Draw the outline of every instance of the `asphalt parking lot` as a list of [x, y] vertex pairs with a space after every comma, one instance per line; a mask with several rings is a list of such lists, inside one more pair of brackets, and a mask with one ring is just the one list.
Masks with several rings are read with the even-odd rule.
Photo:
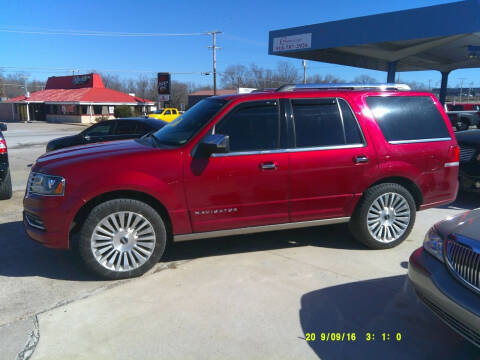
[[[276, 359], [436, 359], [440, 358], [475, 359], [480, 357], [480, 352], [436, 318], [418, 301], [408, 283], [406, 275], [409, 255], [422, 244], [424, 234], [431, 225], [444, 218], [479, 206], [480, 196], [462, 193], [453, 205], [419, 212], [413, 232], [403, 244], [391, 250], [371, 251], [356, 243], [343, 225], [204, 240], [174, 244], [160, 263], [145, 276], [131, 280], [112, 282], [99, 281], [86, 272], [72, 253], [47, 249], [27, 239], [21, 221], [23, 191], [16, 191], [13, 199], [0, 202], [0, 302], [0, 350], [4, 359], [27, 358], [33, 353], [32, 359], [133, 359], [222, 359], [227, 358]], [[24, 141], [29, 134], [28, 124], [12, 124], [6, 134], [15, 185], [24, 188], [29, 165], [43, 152], [46, 137]], [[356, 341], [322, 342], [319, 335], [314, 343], [305, 341], [305, 333], [347, 332], [356, 334]], [[45, 129], [55, 129], [55, 137], [82, 130], [78, 127], [40, 124]], [[376, 334], [374, 341], [366, 341], [366, 333]], [[383, 342], [382, 333], [393, 335]]]

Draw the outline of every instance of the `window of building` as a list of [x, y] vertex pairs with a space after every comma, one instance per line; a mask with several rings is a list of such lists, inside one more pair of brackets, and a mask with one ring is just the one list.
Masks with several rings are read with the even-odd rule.
[[229, 115], [218, 124], [215, 128], [215, 134], [229, 135], [230, 141], [230, 151], [233, 152], [278, 149], [279, 145], [279, 117], [278, 106], [273, 102], [270, 104], [254, 104], [243, 106]]
[[426, 96], [389, 96], [383, 97], [377, 96], [367, 97], [367, 103], [379, 125], [387, 141], [398, 141], [423, 140], [442, 138], [450, 138], [449, 132], [442, 116], [431, 98]]
[[102, 106], [100, 105], [93, 105], [93, 114], [96, 115], [101, 115], [102, 113]]

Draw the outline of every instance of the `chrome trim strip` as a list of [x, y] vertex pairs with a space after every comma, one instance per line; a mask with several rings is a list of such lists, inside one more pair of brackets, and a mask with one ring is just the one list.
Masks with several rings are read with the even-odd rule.
[[459, 166], [460, 163], [458, 162], [448, 162], [450, 163], [446, 163], [445, 162], [444, 167], [455, 167]]
[[430, 139], [426, 139], [410, 140], [403, 140], [393, 141], [389, 141], [390, 144], [395, 144], [393, 145], [400, 144], [421, 143], [431, 142], [435, 142], [448, 141], [453, 140], [450, 138], [434, 138]]
[[25, 219], [28, 224], [28, 225], [32, 227], [40, 230], [45, 231], [46, 229], [43, 225], [43, 227], [39, 225], [37, 225], [31, 222], [27, 213], [25, 213]]
[[274, 150], [252, 151], [237, 152], [227, 153], [219, 153], [213, 154], [210, 156], [215, 157], [238, 156], [245, 155], [271, 154], [280, 153], [287, 153], [309, 151], [317, 151], [332, 150], [347, 149], [367, 147], [365, 144], [351, 144], [349, 145], [328, 146], [322, 147], [295, 148], [279, 149]]
[[178, 242], [199, 239], [221, 237], [226, 236], [247, 234], [263, 232], [282, 230], [301, 228], [335, 224], [345, 223], [350, 221], [350, 217], [337, 218], [327, 219], [308, 221], [289, 223], [249, 227], [225, 230], [224, 230], [178, 235], [174, 235], [174, 241]]

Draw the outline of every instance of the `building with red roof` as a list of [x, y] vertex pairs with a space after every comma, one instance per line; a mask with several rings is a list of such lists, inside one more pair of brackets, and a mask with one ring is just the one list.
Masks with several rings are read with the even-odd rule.
[[92, 123], [99, 119], [114, 118], [114, 111], [116, 106], [123, 105], [131, 106], [134, 113], [145, 113], [150, 112], [155, 104], [151, 101], [129, 94], [106, 88], [99, 74], [92, 73], [90, 74], [55, 77], [49, 77], [44, 90], [38, 91], [7, 100], [7, 103], [12, 104], [11, 111], [14, 120], [26, 121], [31, 120], [36, 120], [54, 122], [85, 123]]

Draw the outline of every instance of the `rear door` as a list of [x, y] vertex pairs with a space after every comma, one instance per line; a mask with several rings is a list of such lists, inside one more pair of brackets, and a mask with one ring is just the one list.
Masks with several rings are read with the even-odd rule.
[[290, 150], [290, 194], [291, 222], [350, 216], [350, 210], [355, 196], [359, 196], [365, 188], [369, 173], [377, 165], [373, 144], [368, 144], [355, 116], [346, 100], [338, 98], [317, 98], [315, 99], [291, 99], [291, 119], [293, 119], [294, 143], [294, 148]]
[[285, 116], [280, 116], [278, 100], [244, 102], [234, 108], [217, 123], [212, 132], [216, 134], [228, 135], [230, 139], [230, 153], [214, 154], [207, 159], [188, 156], [185, 169], [185, 186], [187, 199], [189, 206], [193, 232], [202, 232], [256, 226], [288, 222], [288, 154], [283, 147], [282, 129], [285, 129]]
[[112, 135], [111, 140], [116, 140], [129, 139], [134, 138], [139, 136], [140, 129], [139, 128], [139, 121], [129, 120], [118, 120], [117, 123], [114, 134]]

